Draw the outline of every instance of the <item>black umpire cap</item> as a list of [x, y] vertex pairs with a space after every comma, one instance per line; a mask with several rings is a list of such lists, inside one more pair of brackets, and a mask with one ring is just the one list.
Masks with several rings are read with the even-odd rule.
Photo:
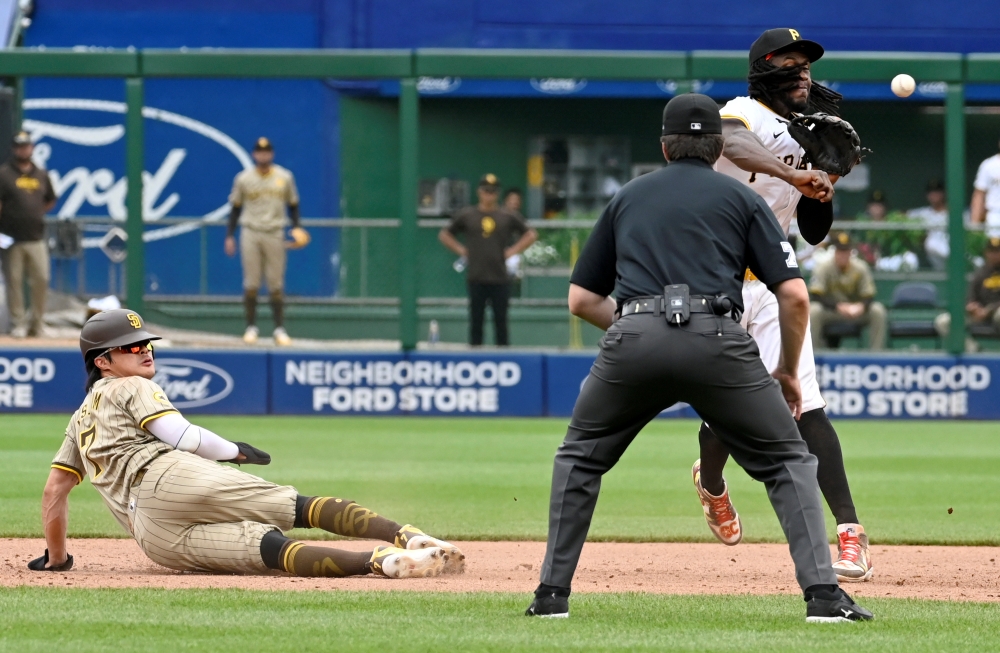
[[704, 94], [686, 93], [674, 97], [666, 105], [663, 112], [662, 135], [685, 134], [701, 135], [722, 133], [722, 121], [718, 106], [715, 101]]
[[820, 59], [824, 53], [824, 48], [816, 42], [803, 39], [797, 30], [789, 28], [776, 28], [765, 31], [752, 45], [749, 54], [749, 60], [751, 64], [761, 58], [771, 54], [776, 54], [780, 52], [796, 51], [805, 54], [811, 63]]
[[102, 352], [113, 347], [125, 346], [149, 340], [158, 340], [162, 337], [147, 332], [144, 320], [136, 313], [127, 309], [113, 309], [96, 314], [87, 321], [82, 329], [80, 337], [80, 348], [85, 360], [89, 354], [95, 351]]

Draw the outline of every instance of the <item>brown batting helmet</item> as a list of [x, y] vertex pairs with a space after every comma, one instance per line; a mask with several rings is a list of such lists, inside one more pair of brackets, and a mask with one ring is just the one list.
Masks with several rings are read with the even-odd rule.
[[148, 340], [157, 340], [162, 338], [146, 331], [144, 320], [136, 312], [125, 309], [115, 309], [101, 312], [90, 318], [83, 327], [80, 337], [80, 349], [86, 361], [89, 354], [95, 351], [101, 352], [110, 348], [128, 345]]

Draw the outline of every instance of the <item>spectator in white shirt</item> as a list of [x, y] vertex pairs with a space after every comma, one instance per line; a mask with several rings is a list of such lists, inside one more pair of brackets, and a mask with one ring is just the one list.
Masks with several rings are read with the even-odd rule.
[[971, 203], [971, 218], [973, 223], [985, 223], [986, 235], [990, 237], [1000, 236], [1000, 154], [994, 154], [980, 164], [975, 180]]
[[948, 227], [949, 216], [944, 185], [937, 179], [933, 179], [928, 182], [926, 192], [927, 205], [907, 212], [909, 218], [923, 222], [927, 227], [924, 248], [928, 261], [935, 270], [946, 270], [950, 248], [949, 244]]

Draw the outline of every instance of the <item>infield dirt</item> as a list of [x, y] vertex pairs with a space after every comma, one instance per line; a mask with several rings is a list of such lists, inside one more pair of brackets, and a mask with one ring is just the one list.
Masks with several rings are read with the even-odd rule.
[[[248, 576], [177, 572], [159, 566], [147, 559], [132, 539], [72, 539], [69, 548], [77, 563], [73, 571], [62, 573], [30, 572], [25, 565], [46, 548], [42, 539], [5, 539], [1, 541], [0, 586], [64, 586], [98, 588], [150, 587], [163, 588], [235, 588], [265, 590], [396, 590], [442, 592], [531, 592], [537, 584], [538, 568], [544, 553], [544, 542], [455, 542], [467, 554], [467, 571], [463, 575], [398, 581], [368, 576], [343, 579], [304, 579], [280, 574]], [[744, 544], [731, 548], [716, 544], [662, 543], [587, 543], [574, 584], [574, 592], [632, 592], [674, 594], [798, 594], [787, 546], [776, 544]], [[854, 596], [1000, 602], [1000, 547], [884, 546], [872, 546], [876, 572], [872, 581], [844, 586]], [[361, 551], [374, 545], [364, 541], [314, 542], [314, 544]]]

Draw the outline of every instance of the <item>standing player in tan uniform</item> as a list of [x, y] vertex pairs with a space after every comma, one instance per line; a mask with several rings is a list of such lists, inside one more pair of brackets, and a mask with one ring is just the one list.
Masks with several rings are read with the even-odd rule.
[[[229, 200], [231, 209], [225, 244], [226, 255], [233, 256], [236, 252], [235, 228], [240, 225], [240, 252], [243, 271], [244, 305], [246, 321], [244, 340], [247, 344], [255, 344], [259, 335], [256, 319], [257, 300], [262, 277], [267, 281], [274, 324], [273, 336], [276, 344], [283, 346], [289, 345], [291, 341], [283, 325], [284, 296], [283, 291], [286, 262], [286, 248], [303, 246], [309, 242], [309, 234], [299, 226], [299, 197], [292, 172], [273, 163], [274, 155], [272, 143], [262, 136], [256, 142], [252, 154], [256, 164], [254, 168], [241, 171], [235, 178]], [[292, 225], [292, 242], [286, 245], [283, 233], [288, 218]]]
[[[159, 338], [147, 331], [139, 314], [123, 309], [102, 312], [89, 320], [81, 332], [81, 346], [88, 374], [86, 399], [70, 420], [63, 445], [55, 456], [44, 493], [42, 513], [47, 547], [45, 555], [29, 563], [30, 570], [66, 571], [74, 564], [66, 546], [69, 492], [87, 476], [111, 511], [151, 560], [176, 570], [261, 573], [273, 568], [300, 576], [345, 576], [372, 573], [394, 578], [428, 576], [464, 570], [464, 557], [454, 545], [431, 537], [412, 526], [398, 524], [346, 499], [302, 496], [291, 486], [280, 486], [214, 461], [248, 464], [269, 464], [270, 456], [246, 443], [230, 442], [185, 420], [152, 378], [156, 368], [150, 342]], [[380, 539], [391, 543], [361, 553], [314, 546], [286, 538], [281, 532], [293, 528], [319, 528], [344, 536]]]

